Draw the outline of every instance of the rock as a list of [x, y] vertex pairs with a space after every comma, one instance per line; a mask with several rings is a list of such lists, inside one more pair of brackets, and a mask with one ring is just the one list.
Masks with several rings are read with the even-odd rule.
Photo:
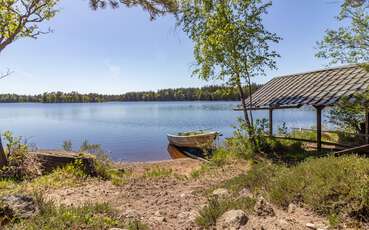
[[242, 189], [239, 193], [239, 196], [242, 197], [252, 197], [252, 194], [248, 188], [246, 188]]
[[291, 226], [290, 225], [286, 220], [282, 219], [281, 219], [277, 221], [278, 228], [281, 229], [287, 229]]
[[0, 217], [2, 222], [5, 219], [19, 218], [23, 219], [31, 217], [37, 214], [39, 210], [38, 211], [38, 207], [35, 202], [35, 201], [32, 197], [24, 195], [8, 195], [10, 196], [5, 196], [0, 199], [1, 200], [0, 207]]
[[256, 204], [254, 208], [254, 210], [258, 216], [266, 217], [267, 216], [275, 216], [275, 213], [273, 208], [263, 197], [259, 197], [257, 200]]
[[188, 211], [182, 212], [177, 215], [177, 218], [180, 220], [178, 221], [183, 223], [186, 222], [194, 222], [197, 216], [198, 216], [198, 212], [194, 210], [192, 211]]
[[165, 217], [161, 216], [154, 216], [150, 217], [150, 219], [151, 222], [156, 222], [160, 223], [165, 222], [167, 221]]
[[140, 219], [140, 214], [135, 210], [131, 209], [127, 209], [122, 215], [123, 217], [131, 219]]
[[221, 188], [214, 190], [212, 194], [217, 197], [221, 198], [228, 197], [230, 195], [227, 189]]
[[314, 225], [316, 224], [311, 223], [307, 223], [305, 226], [310, 229], [316, 230], [318, 228]]
[[295, 213], [297, 206], [295, 204], [291, 203], [290, 203], [288, 207], [288, 213], [291, 214]]
[[231, 210], [226, 212], [218, 219], [217, 224], [217, 229], [239, 229], [243, 226], [248, 222], [248, 218], [243, 210]]

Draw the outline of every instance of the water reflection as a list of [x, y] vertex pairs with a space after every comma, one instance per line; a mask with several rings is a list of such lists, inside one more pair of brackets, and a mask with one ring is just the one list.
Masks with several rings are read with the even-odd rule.
[[175, 159], [188, 158], [188, 156], [187, 156], [183, 153], [182, 152], [182, 151], [175, 146], [170, 144], [169, 144], [167, 148], [167, 150], [171, 159]]

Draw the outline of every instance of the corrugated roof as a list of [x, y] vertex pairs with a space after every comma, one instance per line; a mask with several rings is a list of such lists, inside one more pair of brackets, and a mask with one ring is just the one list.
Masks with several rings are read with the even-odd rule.
[[252, 108], [279, 107], [297, 107], [305, 105], [322, 106], [330, 106], [335, 104], [338, 100], [344, 96], [350, 96], [357, 92], [361, 92], [367, 90], [369, 86], [369, 72], [368, 72], [358, 65], [352, 65], [326, 69], [310, 72], [279, 77], [273, 79], [267, 83], [253, 94], [252, 107], [247, 99], [247, 106]]

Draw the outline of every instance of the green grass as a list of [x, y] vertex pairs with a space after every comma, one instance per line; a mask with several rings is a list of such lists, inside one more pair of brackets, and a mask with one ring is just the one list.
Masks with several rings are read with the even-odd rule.
[[159, 178], [172, 176], [174, 175], [172, 169], [168, 169], [160, 167], [154, 167], [147, 170], [146, 171], [143, 176], [145, 178]]
[[272, 202], [282, 207], [287, 207], [290, 203], [297, 202], [302, 202], [315, 211], [320, 214], [332, 217], [332, 222], [342, 216], [349, 216], [361, 221], [369, 221], [369, 159], [356, 156], [346, 156], [338, 157], [331, 156], [321, 158], [309, 159], [295, 166], [287, 167], [273, 164], [263, 163], [255, 164], [247, 174], [237, 177], [225, 182], [223, 186], [234, 192], [240, 191], [243, 188], [248, 188], [251, 192], [258, 193], [263, 193]]
[[205, 229], [210, 229], [216, 225], [216, 222], [219, 217], [226, 212], [233, 209], [240, 209], [246, 212], [246, 213], [250, 213], [256, 203], [254, 199], [247, 197], [243, 197], [236, 199], [224, 199], [210, 198], [207, 205], [199, 211], [199, 215], [196, 219], [196, 224]]
[[204, 175], [208, 173], [212, 170], [216, 168], [216, 165], [213, 164], [209, 162], [210, 163], [203, 163], [200, 167], [199, 169], [196, 169], [191, 172], [191, 177], [197, 179], [195, 178], [199, 178], [199, 177]]
[[117, 227], [115, 228], [142, 229], [148, 229], [146, 225], [138, 221], [132, 220], [126, 223], [124, 220], [120, 219], [116, 211], [107, 203], [87, 204], [77, 207], [71, 207], [62, 205], [57, 207], [52, 201], [45, 201], [42, 197], [37, 195], [36, 197], [36, 201], [39, 207], [39, 213], [35, 216], [28, 219], [18, 220], [20, 219], [14, 219], [1, 229], [38, 230], [38, 229], [49, 230], [56, 230], [73, 229], [78, 230], [91, 229], [107, 229]]

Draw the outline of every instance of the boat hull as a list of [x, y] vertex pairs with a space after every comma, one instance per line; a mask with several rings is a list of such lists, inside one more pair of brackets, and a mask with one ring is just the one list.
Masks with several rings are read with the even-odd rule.
[[169, 143], [175, 146], [180, 147], [196, 148], [203, 149], [210, 149], [213, 147], [214, 141], [217, 138], [218, 134], [217, 132], [211, 132], [207, 133], [194, 135], [184, 136], [171, 135], [169, 134], [167, 135]]

